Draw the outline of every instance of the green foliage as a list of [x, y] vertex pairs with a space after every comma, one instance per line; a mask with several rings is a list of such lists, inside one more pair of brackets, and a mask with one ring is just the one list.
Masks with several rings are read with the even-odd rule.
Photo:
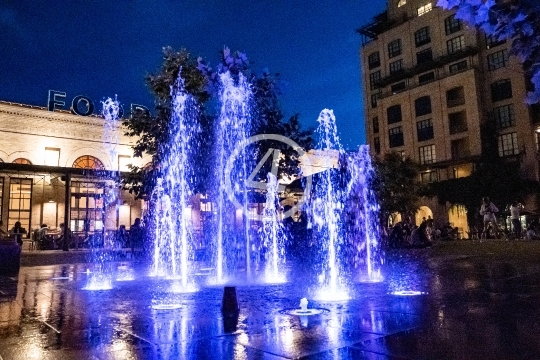
[[381, 221], [386, 220], [390, 214], [395, 212], [404, 213], [410, 212], [415, 213], [418, 208], [420, 197], [420, 185], [418, 181], [419, 171], [418, 165], [414, 161], [408, 157], [403, 159], [400, 153], [392, 152], [384, 155], [383, 160], [376, 160], [374, 164], [375, 174], [375, 178], [373, 186], [378, 202], [379, 200]]
[[[233, 76], [243, 73], [250, 81], [252, 85], [255, 107], [250, 135], [265, 133], [285, 135], [305, 148], [311, 147], [312, 139], [310, 130], [302, 130], [297, 114], [285, 122], [279, 102], [282, 84], [278, 75], [264, 71], [261, 76], [252, 75], [247, 56], [240, 52], [232, 52], [225, 47], [220, 54], [220, 61], [215, 72], [202, 58], [193, 59], [187, 50], [174, 51], [170, 48], [163, 48], [163, 62], [157, 73], [146, 76], [146, 82], [151, 92], [155, 97], [155, 106], [154, 115], [139, 110], [123, 121], [127, 136], [139, 137], [133, 148], [135, 157], [152, 156], [151, 167], [143, 168], [133, 166], [128, 174], [123, 179], [123, 187], [138, 197], [144, 197], [151, 192], [163, 157], [163, 151], [160, 146], [167, 143], [171, 135], [171, 89], [180, 73], [184, 81], [184, 87], [197, 101], [201, 110], [198, 119], [200, 127], [194, 159], [197, 171], [193, 184], [193, 191], [206, 193], [208, 184], [207, 179], [211, 178], [214, 153], [212, 151], [215, 140], [215, 125], [219, 115], [215, 113], [215, 104], [213, 100], [216, 96], [218, 89], [218, 74], [229, 70]], [[285, 156], [280, 162], [280, 170], [292, 175], [299, 166], [294, 150], [279, 142], [266, 142], [257, 149], [256, 154], [261, 158], [270, 147], [280, 149]]]

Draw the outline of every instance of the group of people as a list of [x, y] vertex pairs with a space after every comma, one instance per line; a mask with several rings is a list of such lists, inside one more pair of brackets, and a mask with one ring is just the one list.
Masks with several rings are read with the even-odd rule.
[[[59, 226], [60, 230], [57, 237], [53, 237], [49, 232], [49, 228], [47, 224], [41, 224], [39, 229], [33, 230], [31, 240], [38, 250], [48, 250], [61, 249], [67, 252], [70, 247], [78, 248], [80, 246], [84, 246], [84, 240], [79, 244], [78, 238], [73, 235], [70, 228], [61, 223]], [[127, 231], [125, 225], [121, 225], [119, 229], [116, 233], [116, 238], [117, 244], [121, 247], [131, 247], [133, 253], [137, 251], [142, 252], [144, 244], [144, 230], [140, 218], [136, 218], [129, 231]], [[15, 242], [22, 247], [23, 243], [23, 236], [29, 232], [23, 227], [19, 221], [15, 222], [14, 226], [7, 232], [4, 228], [3, 223], [0, 219], [0, 238]]]
[[[492, 238], [497, 238], [501, 235], [507, 236], [506, 235], [503, 230], [499, 227], [496, 216], [499, 210], [490, 200], [488, 196], [482, 198], [482, 203], [479, 214], [483, 216], [483, 229], [481, 235], [481, 239]], [[512, 227], [511, 231], [513, 239], [521, 239], [523, 236], [523, 230], [521, 222], [521, 213], [523, 210], [523, 205], [517, 201], [514, 201], [509, 208]], [[529, 228], [528, 226], [526, 235], [529, 239]]]
[[413, 224], [410, 218], [407, 218], [403, 221], [396, 223], [389, 232], [388, 239], [388, 246], [392, 248], [421, 248], [433, 245], [433, 238], [434, 234], [433, 219], [429, 216], [427, 219], [423, 219], [419, 226]]

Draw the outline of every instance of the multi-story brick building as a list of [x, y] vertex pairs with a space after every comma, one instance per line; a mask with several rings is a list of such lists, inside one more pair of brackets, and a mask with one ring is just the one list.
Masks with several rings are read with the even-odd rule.
[[[497, 129], [499, 157], [511, 157], [520, 162], [522, 173], [531, 180], [538, 180], [539, 174], [537, 127], [540, 122], [538, 107], [525, 105], [528, 79], [517, 59], [509, 56], [509, 43], [495, 41], [476, 28], [456, 19], [453, 12], [435, 7], [436, 0], [388, 0], [386, 11], [374, 18], [372, 22], [358, 29], [364, 40], [360, 53], [362, 71], [367, 140], [375, 156], [395, 150], [417, 161], [423, 168], [419, 180], [423, 182], [441, 181], [469, 176], [479, 159], [483, 148], [481, 133], [484, 125], [491, 123]], [[436, 199], [425, 198], [416, 219], [431, 215], [440, 223], [449, 221], [467, 233], [467, 223], [464, 209], [453, 204], [439, 205]], [[528, 208], [536, 211], [536, 204], [530, 203]]]

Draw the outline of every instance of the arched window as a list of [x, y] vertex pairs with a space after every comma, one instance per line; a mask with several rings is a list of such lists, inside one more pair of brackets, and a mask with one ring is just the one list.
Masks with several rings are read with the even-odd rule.
[[18, 158], [14, 160], [13, 159], [13, 163], [20, 164], [25, 164], [32, 165], [32, 164], [28, 159], [22, 158]]
[[75, 160], [72, 166], [74, 168], [90, 169], [99, 170], [105, 170], [105, 168], [102, 162], [97, 158], [93, 156], [87, 155], [85, 155], [80, 157]]

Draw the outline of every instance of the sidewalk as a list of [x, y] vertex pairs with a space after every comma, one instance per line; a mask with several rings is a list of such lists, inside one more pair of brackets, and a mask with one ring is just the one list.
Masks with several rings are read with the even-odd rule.
[[[92, 257], [93, 251], [89, 249], [70, 249], [69, 251], [55, 250], [34, 250], [32, 251], [23, 249], [21, 260], [21, 267], [41, 266], [65, 264], [85, 263], [92, 262]], [[120, 250], [109, 250], [113, 257], [123, 261], [129, 261], [131, 258], [131, 250], [127, 249]], [[97, 251], [103, 251], [103, 249], [99, 249]]]

